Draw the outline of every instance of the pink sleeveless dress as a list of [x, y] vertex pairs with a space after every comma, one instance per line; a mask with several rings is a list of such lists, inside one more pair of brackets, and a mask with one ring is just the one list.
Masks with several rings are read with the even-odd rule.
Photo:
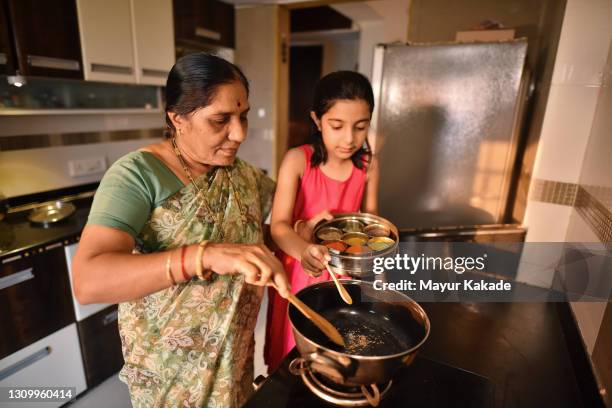
[[[312, 168], [310, 162], [313, 152], [312, 145], [304, 145], [299, 147], [304, 152], [306, 159], [306, 164], [297, 194], [293, 215], [293, 222], [299, 219], [307, 220], [325, 210], [335, 213], [359, 211], [361, 204], [366, 182], [366, 170], [354, 166], [350, 177], [344, 181], [334, 180], [325, 175], [319, 166]], [[268, 372], [272, 372], [295, 345], [290, 323], [287, 314], [287, 301], [279, 296], [275, 290], [270, 289], [267, 318], [266, 341], [264, 351]], [[292, 287], [292, 292], [296, 293], [305, 287], [312, 284], [330, 279], [329, 273], [325, 271], [316, 279], [304, 272], [299, 261], [281, 252], [280, 257]]]

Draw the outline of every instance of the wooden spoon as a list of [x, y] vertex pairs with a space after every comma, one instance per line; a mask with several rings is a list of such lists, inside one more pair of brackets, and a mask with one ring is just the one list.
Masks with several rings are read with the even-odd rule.
[[340, 281], [333, 270], [332, 269], [329, 265], [330, 264], [326, 264], [326, 268], [333, 280], [343, 301], [349, 305], [353, 303], [352, 299], [350, 295], [344, 286]]
[[[336, 344], [345, 348], [344, 340], [338, 331], [328, 320], [313, 310], [293, 294], [289, 292], [289, 296], [286, 299], [293, 305], [331, 340]], [[269, 282], [269, 285], [278, 291], [278, 287], [273, 282]]]

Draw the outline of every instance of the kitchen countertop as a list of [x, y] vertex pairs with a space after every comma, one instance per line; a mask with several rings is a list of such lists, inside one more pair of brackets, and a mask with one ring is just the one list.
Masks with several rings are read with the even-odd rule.
[[[572, 339], [577, 333], [573, 321], [567, 321], [569, 310], [567, 304], [547, 303], [440, 303], [421, 303], [431, 321], [431, 333], [419, 355], [423, 359], [439, 362], [446, 367], [453, 367], [468, 371], [488, 380], [491, 385], [491, 405], [495, 407], [538, 407], [544, 405], [552, 407], [583, 407], [603, 406], [600, 399], [590, 391], [597, 392], [590, 373], [581, 369], [580, 358], [584, 357], [579, 340], [572, 344]], [[264, 387], [278, 381], [294, 384], [297, 378], [286, 378], [291, 375], [286, 371], [288, 356], [279, 370], [268, 378], [246, 406], [250, 408], [264, 405], [259, 404]], [[280, 403], [265, 406], [274, 407], [294, 406], [286, 399], [283, 404], [281, 387], [275, 400]], [[457, 401], [435, 406], [466, 406]], [[418, 403], [423, 400], [421, 396], [414, 399], [415, 406], [427, 406]], [[289, 386], [289, 396], [297, 394]], [[483, 406], [469, 403], [467, 406]], [[415, 366], [414, 371], [422, 369]]]
[[34, 253], [58, 242], [65, 244], [77, 241], [86, 223], [90, 209], [92, 198], [88, 198], [71, 201], [76, 207], [76, 211], [66, 219], [46, 227], [38, 226], [31, 223], [27, 220], [28, 211], [13, 213], [9, 214], [0, 224], [0, 258], [7, 259], [26, 252]]

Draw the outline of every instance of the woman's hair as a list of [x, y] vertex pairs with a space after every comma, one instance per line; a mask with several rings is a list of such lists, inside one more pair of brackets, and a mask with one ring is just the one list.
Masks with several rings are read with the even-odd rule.
[[[363, 100], [368, 104], [371, 117], [374, 107], [374, 98], [372, 88], [368, 79], [363, 75], [357, 72], [351, 71], [336, 71], [325, 76], [320, 79], [315, 87], [312, 110], [319, 119], [339, 100]], [[311, 126], [311, 142], [314, 152], [311, 158], [311, 166], [315, 167], [327, 161], [327, 151], [324, 144], [321, 132], [317, 127], [313, 120]], [[354, 165], [361, 169], [364, 167], [364, 161], [369, 162], [371, 155], [371, 151], [366, 138], [365, 145], [352, 155], [351, 159]]]
[[219, 86], [237, 81], [244, 86], [248, 96], [249, 90], [248, 80], [240, 69], [233, 64], [219, 57], [203, 52], [198, 52], [181, 57], [174, 65], [170, 71], [167, 79], [165, 91], [165, 119], [167, 128], [164, 133], [167, 138], [173, 137], [176, 131], [168, 113], [173, 112], [179, 115], [187, 115], [200, 108], [208, 106], [212, 101]]

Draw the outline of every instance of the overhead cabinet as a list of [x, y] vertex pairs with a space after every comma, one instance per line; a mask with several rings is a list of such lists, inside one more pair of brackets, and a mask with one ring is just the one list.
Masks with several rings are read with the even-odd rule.
[[174, 0], [175, 35], [178, 44], [197, 48], [199, 46], [221, 46], [229, 48], [235, 48], [235, 13], [233, 5], [217, 0]]
[[69, 78], [83, 78], [81, 59], [81, 50], [75, 0], [2, 0], [0, 43], [0, 69], [9, 75], [13, 75], [18, 68], [22, 75]]
[[169, 70], [174, 63], [174, 48], [172, 6], [171, 0], [77, 0], [77, 4], [85, 79], [101, 81], [163, 85]]

